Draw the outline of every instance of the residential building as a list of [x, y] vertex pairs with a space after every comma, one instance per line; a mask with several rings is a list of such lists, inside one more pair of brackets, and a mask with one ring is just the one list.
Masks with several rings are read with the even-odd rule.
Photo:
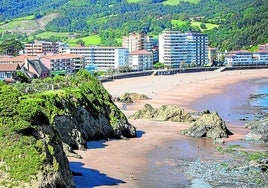
[[240, 50], [242, 51], [235, 51], [229, 52], [225, 54], [225, 62], [224, 62], [226, 66], [249, 66], [264, 65], [268, 65], [268, 50], [258, 50], [258, 51], [253, 53], [249, 51], [243, 50], [245, 51]]
[[208, 63], [208, 36], [204, 34], [198, 33], [183, 33], [179, 31], [163, 31], [159, 36], [159, 61], [170, 67], [175, 68], [179, 68], [182, 64], [193, 64], [199, 66], [204, 65]]
[[129, 52], [127, 48], [119, 47], [105, 47], [95, 46], [91, 46], [89, 47], [73, 47], [67, 48], [66, 47], [65, 52], [71, 54], [78, 54], [84, 57], [85, 59], [85, 63], [86, 65], [90, 65], [94, 64], [96, 66], [97, 70], [102, 70], [106, 71], [110, 69], [117, 69], [121, 66], [129, 65], [128, 64]]
[[40, 59], [36, 56], [31, 56], [23, 54], [15, 57], [14, 57], [11, 59], [12, 63], [19, 63], [20, 66], [24, 66], [22, 65], [24, 64], [26, 59], [31, 60], [36, 60]]
[[59, 44], [54, 42], [36, 41], [33, 43], [29, 43], [25, 44], [24, 50], [24, 54], [31, 56], [37, 56], [51, 54], [57, 54], [58, 52]]
[[267, 51], [268, 49], [268, 43], [264, 44], [258, 45], [258, 50], [262, 50]]
[[79, 55], [73, 54], [56, 54], [52, 55], [49, 55], [45, 56], [40, 59], [43, 64], [50, 70], [51, 75], [55, 75], [54, 76], [58, 74], [63, 75], [76, 73], [78, 70], [83, 69], [84, 69], [85, 65], [84, 61], [84, 57]]
[[138, 51], [134, 51], [129, 54], [129, 65], [132, 70], [151, 70], [153, 67], [153, 53], [145, 50], [140, 50]]
[[258, 50], [258, 51], [253, 53], [253, 57], [254, 59], [256, 64], [259, 65], [268, 65], [268, 43], [267, 46], [267, 50]]
[[39, 59], [33, 60], [26, 59], [24, 63], [21, 68], [21, 71], [24, 72], [25, 75], [30, 78], [45, 78], [50, 76], [50, 72], [48, 68], [45, 66], [44, 65]]
[[15, 82], [15, 80], [17, 77], [17, 76], [16, 72], [21, 69], [19, 64], [17, 63], [0, 63], [0, 80], [7, 82]]
[[151, 51], [153, 46], [153, 40], [152, 36], [147, 36], [147, 34], [145, 33], [129, 33], [129, 35], [127, 36], [123, 36], [122, 46], [129, 49], [129, 52], [141, 50], [144, 50]]

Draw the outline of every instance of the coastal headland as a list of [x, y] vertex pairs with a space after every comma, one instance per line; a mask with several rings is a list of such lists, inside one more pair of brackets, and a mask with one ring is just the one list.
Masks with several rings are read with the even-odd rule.
[[[188, 139], [188, 137], [179, 134], [180, 131], [189, 127], [188, 123], [168, 122], [160, 122], [145, 120], [137, 120], [129, 119], [129, 122], [137, 128], [137, 138], [119, 140], [99, 141], [93, 141], [88, 143], [88, 150], [84, 151], [77, 151], [83, 159], [69, 158], [70, 164], [74, 168], [78, 167], [86, 171], [88, 176], [75, 180], [80, 182], [82, 187], [109, 187], [114, 184], [117, 187], [128, 187], [132, 188], [139, 187], [139, 182], [143, 180], [144, 170], [147, 165], [152, 162], [148, 154], [154, 151], [159, 147], [163, 147], [169, 143], [178, 140]], [[117, 97], [127, 92], [134, 92], [147, 95], [150, 99], [137, 101], [123, 109], [121, 103], [117, 103], [118, 107], [128, 116], [140, 109], [147, 103], [151, 104], [154, 108], [166, 104], [175, 104], [183, 108], [188, 112], [195, 112], [193, 105], [200, 99], [215, 94], [224, 92], [226, 87], [243, 81], [258, 79], [268, 79], [268, 69], [256, 69], [252, 70], [240, 70], [220, 72], [215, 71], [155, 76], [154, 75], [114, 80], [102, 84], [113, 97]], [[224, 141], [239, 140], [249, 131], [243, 127], [231, 123], [227, 123], [228, 128], [232, 131], [232, 135]], [[164, 162], [155, 161], [155, 164], [161, 166]], [[202, 141], [201, 143], [196, 147], [202, 147]]]

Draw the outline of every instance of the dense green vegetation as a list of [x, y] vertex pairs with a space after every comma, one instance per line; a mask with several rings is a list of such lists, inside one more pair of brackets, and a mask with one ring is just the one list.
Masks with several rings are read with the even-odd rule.
[[[52, 2], [48, 2], [47, 0], [39, 1], [28, 0], [23, 3], [16, 4], [11, 0], [5, 0], [0, 3], [0, 12], [3, 12], [4, 17], [0, 17], [0, 22], [9, 22], [9, 20], [23, 16], [32, 15], [38, 17], [46, 15], [52, 12], [52, 6], [60, 15], [46, 25], [45, 32], [66, 32], [74, 34], [76, 39], [84, 40], [85, 44], [92, 44], [84, 37], [97, 35], [101, 36], [100, 45], [121, 45], [115, 38], [119, 38], [131, 32], [146, 32], [152, 35], [157, 35], [165, 29], [169, 29], [185, 31], [202, 31], [209, 35], [210, 46], [214, 47], [218, 46], [223, 50], [231, 50], [245, 48], [249, 48], [256, 45], [268, 42], [267, 32], [268, 18], [268, 2], [265, 0], [259, 0], [255, 1], [247, 0], [226, 1], [220, 0], [189, 0], [185, 1], [163, 0], [99, 0], [73, 0], [69, 1], [63, 0], [56, 0]], [[30, 40], [24, 35], [20, 34], [11, 37], [20, 37], [24, 40]], [[4, 38], [11, 33], [3, 32], [0, 40]], [[68, 41], [70, 38], [55, 37], [63, 41]], [[20, 7], [16, 12], [14, 7]], [[35, 37], [37, 39], [43, 37]]]
[[[42, 80], [33, 80], [31, 84], [22, 83], [10, 85], [3, 84], [5, 83], [0, 81], [0, 143], [0, 175], [0, 187], [18, 186], [20, 182], [29, 182], [39, 174], [47, 170], [44, 166], [48, 164], [47, 155], [54, 155], [53, 145], [51, 145], [52, 139], [54, 143], [59, 139], [51, 137], [51, 135], [44, 135], [40, 134], [40, 128], [44, 125], [53, 127], [54, 117], [58, 115], [76, 115], [77, 111], [73, 110], [72, 106], [67, 107], [63, 105], [80, 105], [97, 117], [99, 113], [105, 114], [109, 118], [111, 126], [116, 126], [122, 117], [125, 117], [121, 111], [113, 103], [109, 94], [100, 83], [97, 79], [92, 76], [86, 71], [79, 71], [76, 76], [47, 78]], [[51, 169], [51, 174], [58, 170], [57, 164], [53, 162]]]

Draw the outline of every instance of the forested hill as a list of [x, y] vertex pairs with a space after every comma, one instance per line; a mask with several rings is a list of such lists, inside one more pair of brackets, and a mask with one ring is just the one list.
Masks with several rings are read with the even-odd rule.
[[52, 1], [48, 0], [1, 0], [0, 5], [0, 21], [10, 22], [9, 20], [19, 17], [30, 15], [34, 15], [38, 18], [48, 14], [57, 12], [60, 16], [50, 21], [46, 27], [46, 31], [79, 33], [83, 36], [97, 34], [103, 38], [104, 45], [119, 45], [115, 39], [132, 32], [146, 32], [153, 35], [158, 35], [163, 29], [174, 29], [184, 31], [201, 31], [209, 34], [210, 46], [219, 46], [223, 50], [247, 48], [260, 44], [268, 42], [268, 31], [267, 27], [268, 23], [268, 0], [262, 0], [186, 0], [182, 1], [178, 0], [90, 0], [56, 0]]

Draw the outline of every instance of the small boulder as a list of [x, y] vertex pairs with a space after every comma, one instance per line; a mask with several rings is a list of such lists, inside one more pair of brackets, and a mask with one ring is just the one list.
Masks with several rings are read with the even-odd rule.
[[182, 134], [194, 137], [205, 137], [214, 139], [225, 138], [232, 134], [227, 128], [224, 121], [222, 119], [218, 114], [217, 112], [213, 112], [211, 113], [208, 111], [206, 111], [201, 117], [191, 124], [191, 126], [186, 130], [184, 130], [181, 132]]

